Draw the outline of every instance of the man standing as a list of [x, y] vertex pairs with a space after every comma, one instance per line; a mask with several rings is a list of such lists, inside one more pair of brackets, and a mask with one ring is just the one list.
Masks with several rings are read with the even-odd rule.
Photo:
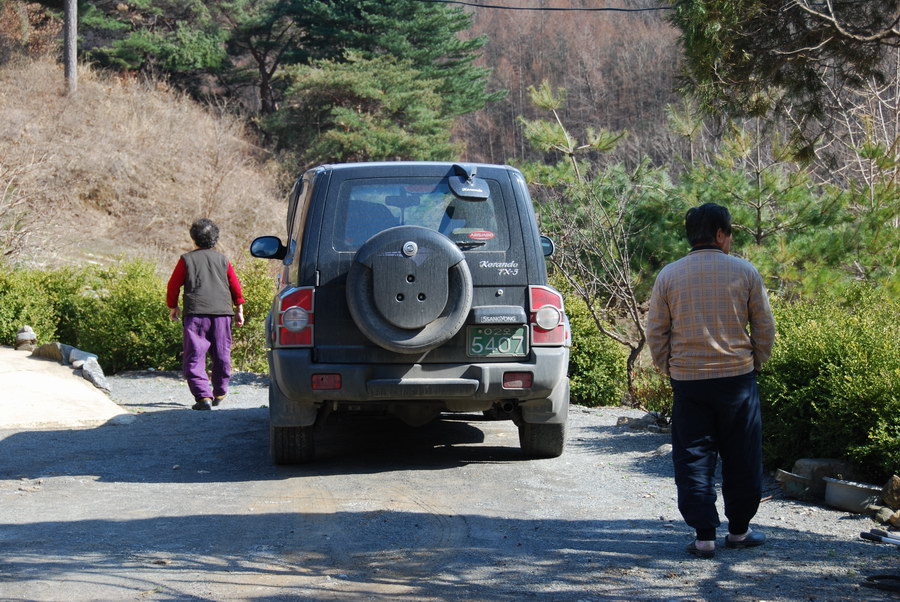
[[[244, 324], [243, 306], [244, 300], [239, 280], [231, 263], [225, 256], [214, 249], [219, 235], [219, 229], [211, 220], [204, 218], [195, 221], [190, 228], [190, 235], [195, 245], [195, 249], [181, 256], [169, 280], [167, 287], [167, 302], [172, 320], [177, 320], [182, 314], [178, 306], [179, 294], [183, 286], [183, 367], [189, 389], [195, 400], [193, 410], [210, 410], [221, 403], [227, 394], [231, 370], [232, 320], [239, 327]], [[207, 373], [207, 352], [211, 360], [211, 383]]]
[[687, 524], [696, 530], [696, 539], [686, 548], [689, 553], [702, 558], [715, 557], [716, 528], [721, 524], [716, 508], [714, 476], [718, 455], [722, 460], [722, 491], [729, 533], [725, 539], [725, 548], [751, 548], [765, 543], [765, 534], [750, 530], [750, 522], [756, 513], [761, 495], [762, 467], [762, 433], [759, 395], [756, 380], [757, 371], [770, 356], [775, 336], [775, 324], [761, 276], [750, 262], [729, 255], [732, 242], [731, 215], [725, 207], [710, 202], [687, 211], [685, 223], [687, 237], [692, 249], [688, 255], [662, 268], [653, 287], [648, 318], [647, 339], [655, 366], [670, 378], [673, 391], [672, 434], [673, 458], [679, 509]]

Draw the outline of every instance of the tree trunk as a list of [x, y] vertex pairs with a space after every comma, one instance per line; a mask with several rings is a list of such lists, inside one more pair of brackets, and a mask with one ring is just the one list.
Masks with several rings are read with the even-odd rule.
[[627, 384], [629, 404], [633, 407], [638, 407], [639, 403], [637, 398], [635, 386], [635, 375], [636, 363], [644, 345], [643, 337], [638, 343], [630, 348], [626, 364], [627, 378]]
[[64, 40], [65, 44], [64, 53], [64, 60], [65, 64], [64, 71], [67, 90], [68, 94], [73, 94], [77, 89], [77, 0], [65, 0]]
[[276, 106], [274, 95], [271, 85], [271, 75], [262, 64], [259, 70], [260, 77], [258, 86], [260, 98], [260, 111], [262, 115], [269, 115], [275, 112]]

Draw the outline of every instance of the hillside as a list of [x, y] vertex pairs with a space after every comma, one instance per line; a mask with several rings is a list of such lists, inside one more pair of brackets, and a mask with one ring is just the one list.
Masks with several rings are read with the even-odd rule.
[[[521, 115], [531, 119], [544, 118], [545, 114], [531, 105], [528, 87], [539, 87], [544, 80], [554, 87], [566, 89], [566, 102], [562, 115], [565, 124], [578, 135], [589, 127], [628, 131], [629, 135], [614, 153], [615, 159], [633, 163], [648, 155], [661, 164], [667, 162], [674, 152], [671, 132], [667, 126], [666, 105], [680, 103], [674, 88], [683, 52], [677, 42], [678, 31], [666, 20], [666, 12], [565, 12], [468, 9], [474, 19], [470, 35], [489, 37], [482, 60], [491, 70], [490, 89], [508, 90], [508, 97], [462, 120], [454, 133], [466, 143], [472, 159], [499, 162], [534, 157], [523, 138], [517, 118]], [[597, 7], [597, 2], [547, 0], [539, 4], [548, 7]], [[619, 4], [634, 8], [660, 5], [646, 0], [630, 0]]]
[[5, 189], [6, 228], [14, 217], [22, 223], [25, 244], [11, 257], [18, 263], [53, 265], [91, 261], [105, 263], [123, 258], [145, 257], [168, 269], [177, 255], [192, 247], [186, 230], [194, 219], [207, 216], [221, 225], [220, 249], [240, 262], [253, 236], [282, 232], [284, 202], [277, 169], [264, 151], [255, 145], [240, 120], [197, 104], [161, 83], [106, 75], [81, 67], [77, 94], [66, 96], [61, 65], [46, 59], [8, 63], [0, 68], [0, 190]]

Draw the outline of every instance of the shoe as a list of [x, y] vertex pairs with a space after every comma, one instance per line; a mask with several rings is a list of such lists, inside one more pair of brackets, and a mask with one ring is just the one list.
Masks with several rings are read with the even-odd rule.
[[212, 410], [211, 401], [209, 398], [203, 398], [197, 401], [192, 407], [193, 410]]
[[715, 557], [715, 550], [702, 550], [696, 547], [696, 542], [692, 542], [687, 546], [686, 551], [690, 554], [703, 559], [711, 559]]
[[219, 395], [221, 396], [216, 396], [212, 401], [212, 406], [218, 406], [225, 399], [226, 395]]
[[735, 541], [730, 539], [730, 535], [725, 537], [725, 548], [740, 549], [761, 546], [766, 542], [766, 536], [762, 533], [750, 531], [743, 540], [739, 540]]

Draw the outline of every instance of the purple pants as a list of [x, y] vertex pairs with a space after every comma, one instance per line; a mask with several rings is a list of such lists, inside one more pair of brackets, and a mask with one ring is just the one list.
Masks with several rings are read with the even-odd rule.
[[[183, 319], [183, 371], [190, 391], [196, 400], [221, 396], [227, 393], [231, 370], [230, 354], [232, 342], [232, 315], [185, 315]], [[207, 375], [206, 366], [207, 352], [210, 357], [210, 376]]]

